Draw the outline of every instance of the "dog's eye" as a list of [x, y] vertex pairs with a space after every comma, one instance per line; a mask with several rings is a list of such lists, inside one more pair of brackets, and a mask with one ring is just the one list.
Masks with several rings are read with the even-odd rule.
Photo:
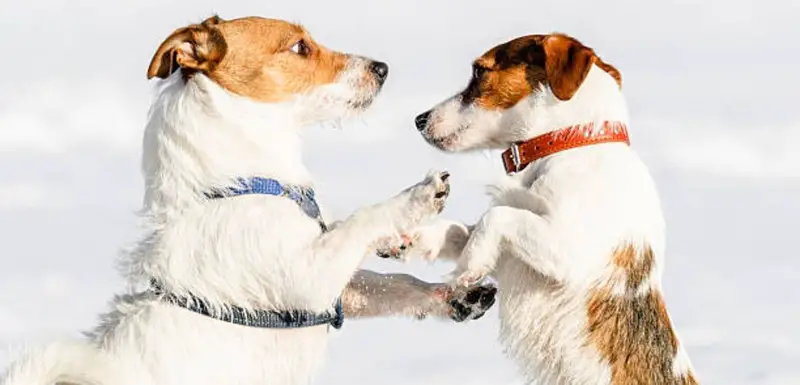
[[301, 39], [293, 45], [290, 49], [293, 52], [299, 55], [303, 56], [307, 56], [307, 55], [309, 51], [308, 47], [305, 41]]
[[479, 80], [482, 77], [486, 70], [485, 68], [477, 65], [476, 65], [474, 66], [473, 67], [473, 77], [475, 80]]

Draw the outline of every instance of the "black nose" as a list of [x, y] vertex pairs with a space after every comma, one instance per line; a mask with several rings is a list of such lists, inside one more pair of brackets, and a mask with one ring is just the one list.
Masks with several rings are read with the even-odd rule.
[[387, 64], [382, 62], [377, 61], [373, 61], [370, 65], [370, 70], [376, 77], [379, 83], [383, 84], [388, 75], [388, 71], [389, 69]]
[[430, 110], [419, 115], [415, 118], [415, 122], [417, 129], [421, 131], [425, 129], [430, 119], [431, 114]]

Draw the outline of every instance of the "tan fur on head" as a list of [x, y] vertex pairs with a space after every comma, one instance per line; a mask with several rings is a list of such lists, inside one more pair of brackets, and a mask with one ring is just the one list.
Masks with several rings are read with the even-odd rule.
[[263, 102], [279, 102], [318, 86], [332, 83], [346, 66], [347, 56], [318, 44], [302, 26], [284, 21], [257, 17], [249, 17], [231, 20], [224, 20], [215, 16], [200, 23], [176, 30], [160, 45], [153, 57], [148, 69], [148, 79], [155, 77], [166, 78], [179, 69], [187, 77], [199, 71], [233, 93]]
[[596, 65], [610, 74], [621, 87], [621, 75], [617, 69], [601, 60], [592, 49], [583, 45], [580, 41], [565, 34], [554, 33], [547, 35], [531, 35], [518, 38], [492, 48], [474, 62], [475, 75], [469, 89], [464, 93], [474, 98], [477, 105], [487, 109], [508, 109], [543, 85], [548, 85], [556, 97], [561, 100], [570, 100], [585, 79], [592, 65]]

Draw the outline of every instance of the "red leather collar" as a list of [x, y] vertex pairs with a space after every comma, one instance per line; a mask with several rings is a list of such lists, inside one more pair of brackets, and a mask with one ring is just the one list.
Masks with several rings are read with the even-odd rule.
[[595, 128], [594, 122], [564, 128], [535, 137], [527, 141], [515, 143], [507, 150], [502, 153], [503, 164], [507, 173], [519, 172], [532, 162], [545, 157], [565, 150], [602, 143], [619, 142], [630, 144], [626, 125], [620, 122], [612, 121], [604, 121], [599, 129]]

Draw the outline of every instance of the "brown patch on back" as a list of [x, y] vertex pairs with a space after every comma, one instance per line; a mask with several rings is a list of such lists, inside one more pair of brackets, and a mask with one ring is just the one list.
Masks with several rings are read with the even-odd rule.
[[[588, 328], [588, 339], [611, 367], [612, 383], [616, 385], [655, 384], [689, 384], [696, 383], [692, 373], [679, 377], [673, 373], [673, 363], [678, 351], [678, 340], [673, 330], [662, 295], [658, 290], [650, 289], [641, 294], [640, 285], [644, 283], [651, 273], [655, 263], [653, 252], [649, 247], [640, 252], [631, 246], [627, 245], [617, 249], [614, 254], [612, 260], [615, 271], [610, 281], [592, 290], [587, 304]], [[625, 292], [620, 294], [613, 291], [620, 283], [619, 278], [625, 276]]]
[[641, 251], [638, 250], [629, 243], [616, 249], [614, 253], [612, 259], [613, 264], [617, 267], [618, 271], [624, 273], [626, 289], [629, 291], [633, 291], [646, 281], [653, 269], [655, 262], [655, 258], [652, 248], [648, 247]]
[[[332, 51], [315, 42], [307, 31], [301, 26], [280, 20], [250, 17], [227, 21], [213, 16], [202, 23], [179, 29], [169, 36], [156, 52], [148, 70], [148, 78], [156, 77], [165, 78], [180, 67], [186, 77], [199, 71], [233, 93], [260, 101], [279, 102], [322, 85], [333, 82], [346, 65], [347, 55]], [[290, 49], [301, 40], [305, 49], [299, 54]]]
[[610, 74], [621, 87], [621, 75], [617, 69], [601, 60], [591, 48], [585, 46], [577, 40], [564, 34], [551, 34], [549, 35], [531, 35], [518, 38], [492, 48], [475, 61], [473, 76], [467, 88], [462, 94], [462, 100], [464, 104], [474, 103], [483, 108], [493, 110], [510, 108], [543, 85], [548, 85], [556, 97], [563, 101], [571, 98], [585, 79], [593, 63]]

